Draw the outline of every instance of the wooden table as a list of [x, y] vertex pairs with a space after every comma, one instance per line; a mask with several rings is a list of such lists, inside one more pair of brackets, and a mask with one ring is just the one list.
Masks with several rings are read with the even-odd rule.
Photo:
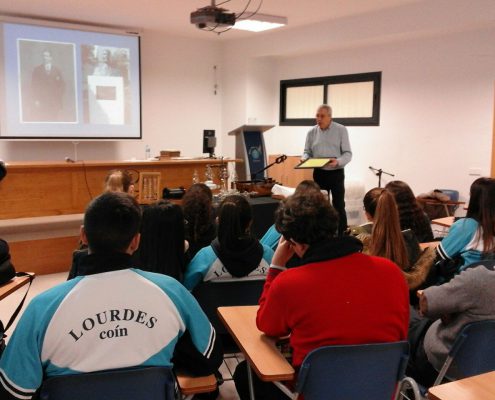
[[10, 281], [4, 285], [0, 286], [0, 300], [6, 297], [22, 287], [28, 283], [30, 279], [28, 276], [22, 276], [20, 277], [15, 277]]
[[434, 224], [436, 224], [441, 226], [448, 227], [452, 226], [454, 222], [454, 217], [452, 216], [448, 216], [450, 217], [437, 218], [439, 219], [433, 219], [431, 222]]
[[434, 241], [432, 242], [424, 242], [419, 244], [421, 249], [422, 250], [423, 250], [430, 247], [435, 247], [435, 248], [439, 245], [440, 241]]
[[495, 397], [495, 371], [479, 375], [432, 387], [428, 390], [429, 394], [428, 398], [432, 400], [493, 400]]
[[248, 375], [250, 386], [250, 391], [251, 399], [254, 399], [254, 394], [251, 377], [251, 369], [252, 367], [262, 381], [272, 382], [293, 380], [295, 376], [295, 371], [291, 364], [284, 358], [277, 348], [275, 343], [275, 339], [267, 336], [257, 329], [256, 324], [256, 314], [259, 306], [235, 306], [231, 307], [219, 307], [218, 312], [220, 319], [226, 327], [241, 350], [249, 364]]
[[176, 374], [176, 378], [181, 394], [187, 396], [196, 394], [203, 393], [211, 392], [215, 390], [217, 386], [217, 382], [216, 378], [213, 374], [208, 376], [202, 377], [191, 377], [180, 374]]
[[197, 171], [200, 177], [204, 177], [206, 166], [210, 165], [214, 171], [214, 182], [219, 183], [218, 171], [219, 167], [230, 162], [238, 162], [242, 160], [230, 159], [173, 159], [158, 161], [113, 161], [109, 160], [95, 161], [79, 161], [71, 163], [57, 161], [15, 162], [7, 162], [8, 173], [0, 186], [0, 219], [10, 219], [83, 213], [89, 201], [102, 193], [104, 180], [109, 171], [113, 169], [126, 169], [133, 173], [136, 179], [140, 173], [159, 173], [160, 179], [159, 192], [161, 196], [163, 187], [174, 188], [181, 186], [187, 188], [191, 187], [193, 171]]

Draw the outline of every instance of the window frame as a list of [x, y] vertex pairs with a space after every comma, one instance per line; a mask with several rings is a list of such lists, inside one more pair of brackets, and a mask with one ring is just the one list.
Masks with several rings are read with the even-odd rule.
[[306, 86], [323, 86], [323, 98], [321, 104], [327, 104], [327, 98], [328, 86], [334, 84], [339, 84], [365, 82], [373, 82], [373, 94], [372, 117], [331, 118], [333, 121], [348, 126], [379, 126], [380, 120], [381, 79], [382, 71], [363, 73], [307, 78], [287, 80], [280, 80], [280, 107], [279, 122], [280, 126], [310, 126], [315, 124], [315, 118], [286, 118], [286, 112], [287, 88]]

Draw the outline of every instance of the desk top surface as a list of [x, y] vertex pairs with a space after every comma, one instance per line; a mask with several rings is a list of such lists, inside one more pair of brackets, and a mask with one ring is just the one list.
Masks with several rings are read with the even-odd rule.
[[293, 380], [295, 372], [291, 364], [284, 358], [275, 345], [275, 339], [267, 336], [257, 329], [256, 324], [256, 314], [259, 306], [235, 306], [231, 307], [219, 307], [218, 310], [219, 317], [227, 328], [254, 370], [263, 381], [276, 381]]
[[487, 373], [432, 387], [429, 390], [429, 399], [436, 400], [493, 400], [495, 396], [495, 371]]
[[16, 170], [31, 169], [34, 167], [42, 169], [47, 168], [59, 168], [104, 167], [116, 168], [126, 166], [154, 166], [190, 164], [220, 164], [230, 162], [243, 162], [239, 159], [229, 158], [217, 158], [187, 157], [181, 158], [174, 158], [158, 160], [154, 159], [148, 160], [82, 160], [73, 162], [59, 161], [15, 161], [6, 163], [8, 169], [13, 171]]
[[442, 226], [448, 227], [452, 226], [454, 222], [454, 217], [452, 216], [448, 216], [450, 217], [447, 217], [435, 219], [432, 220], [432, 223]]
[[216, 377], [212, 375], [201, 377], [192, 377], [181, 374], [176, 375], [177, 382], [180, 388], [183, 395], [189, 395], [194, 394], [211, 392], [215, 390], [217, 386], [217, 382]]
[[29, 282], [29, 277], [27, 276], [22, 276], [20, 277], [14, 277], [12, 280], [5, 284], [0, 286], [0, 300], [6, 297], [14, 292]]

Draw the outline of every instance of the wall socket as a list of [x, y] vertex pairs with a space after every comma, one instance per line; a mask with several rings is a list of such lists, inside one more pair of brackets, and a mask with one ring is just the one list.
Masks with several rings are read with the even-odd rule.
[[468, 174], [471, 176], [481, 176], [481, 168], [478, 168], [472, 167], [468, 169]]

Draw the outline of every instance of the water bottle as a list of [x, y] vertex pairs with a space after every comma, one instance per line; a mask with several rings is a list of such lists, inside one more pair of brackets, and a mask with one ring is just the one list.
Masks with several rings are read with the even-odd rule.
[[145, 160], [149, 160], [151, 157], [151, 151], [149, 145], [145, 145]]

